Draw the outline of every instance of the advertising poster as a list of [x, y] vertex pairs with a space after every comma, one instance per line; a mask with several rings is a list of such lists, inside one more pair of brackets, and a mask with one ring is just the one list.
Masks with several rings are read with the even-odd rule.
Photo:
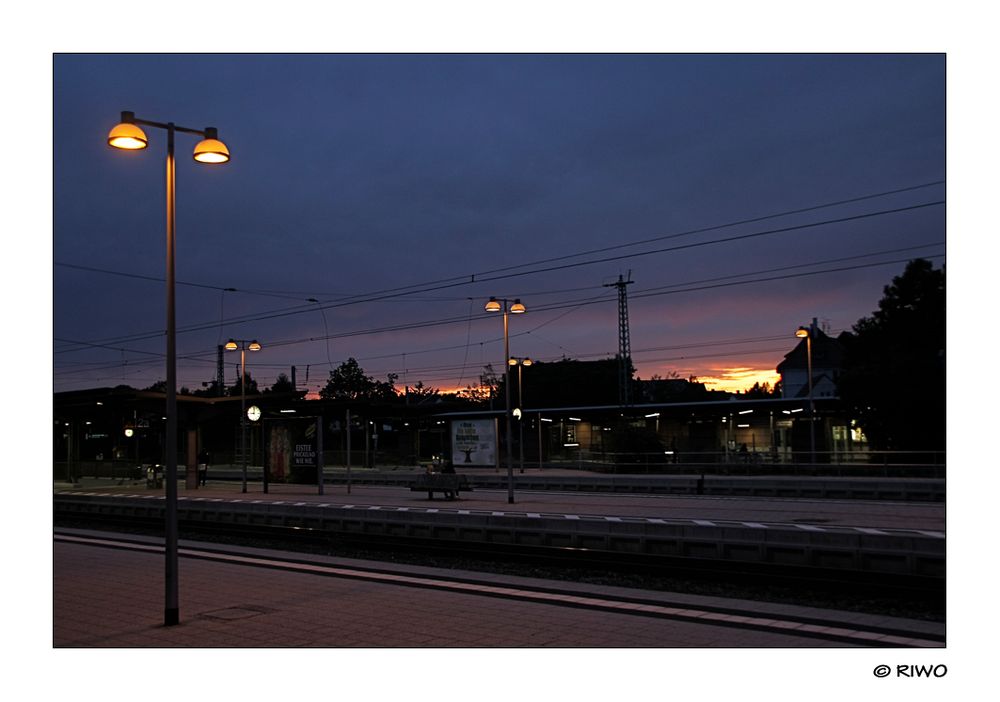
[[291, 445], [288, 427], [283, 423], [268, 421], [266, 427], [267, 455], [268, 459], [266, 468], [269, 472], [269, 480], [283, 482], [289, 473], [291, 454]]
[[456, 469], [466, 466], [484, 466], [495, 467], [497, 463], [497, 440], [495, 419], [461, 420], [452, 421], [452, 461]]
[[270, 479], [279, 482], [308, 483], [317, 481], [318, 454], [320, 449], [317, 433], [315, 417], [268, 421], [266, 435], [267, 442], [268, 474]]

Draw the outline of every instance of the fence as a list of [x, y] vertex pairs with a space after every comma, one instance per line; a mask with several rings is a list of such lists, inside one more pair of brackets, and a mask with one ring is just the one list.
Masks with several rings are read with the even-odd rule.
[[[940, 479], [945, 477], [945, 452], [901, 451], [816, 452], [814, 461], [811, 452], [786, 453], [725, 451], [707, 452], [603, 452], [579, 448], [546, 458], [540, 467], [536, 457], [526, 456], [525, 467], [533, 470], [574, 469], [613, 474], [685, 474], [759, 476], [923, 477]], [[125, 481], [143, 479], [147, 465], [137, 466], [134, 462], [120, 461], [74, 461], [69, 465], [64, 461], [54, 463], [54, 479], [60, 481], [95, 478]], [[397, 467], [417, 469], [428, 460], [419, 460], [414, 456], [378, 452], [377, 456], [369, 453], [367, 457], [371, 468]], [[212, 467], [218, 472], [236, 469], [242, 464], [237, 455], [213, 455]], [[324, 450], [324, 464], [329, 471], [343, 470], [345, 458], [343, 450]], [[356, 469], [364, 469], [366, 454], [362, 451], [352, 451], [351, 466]], [[252, 472], [260, 474], [260, 461], [251, 461]], [[501, 452], [501, 465], [506, 459], [505, 453]], [[516, 453], [513, 461], [520, 466]]]
[[[712, 475], [780, 475], [874, 477], [915, 477], [944, 478], [946, 452], [913, 451], [797, 452], [729, 451], [682, 452], [603, 452], [579, 448], [547, 459], [543, 467], [575, 468], [605, 473], [676, 474], [698, 473]], [[527, 465], [538, 466], [537, 462], [526, 461]]]

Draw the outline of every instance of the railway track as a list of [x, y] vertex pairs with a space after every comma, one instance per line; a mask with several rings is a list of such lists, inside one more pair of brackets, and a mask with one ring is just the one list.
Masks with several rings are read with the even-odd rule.
[[[803, 604], [938, 619], [944, 612], [944, 585], [941, 577], [858, 571], [787, 564], [750, 562], [537, 544], [492, 542], [356, 531], [336, 531], [303, 523], [293, 524], [186, 519], [182, 516], [179, 525], [182, 537], [225, 544], [256, 546], [315, 554], [334, 555], [478, 571], [533, 575], [556, 580], [600, 583], [657, 589], [702, 592], [726, 596], [797, 602]], [[56, 524], [137, 532], [152, 535], [162, 534], [162, 516], [153, 510], [145, 514], [100, 508], [63, 510], [56, 501]]]

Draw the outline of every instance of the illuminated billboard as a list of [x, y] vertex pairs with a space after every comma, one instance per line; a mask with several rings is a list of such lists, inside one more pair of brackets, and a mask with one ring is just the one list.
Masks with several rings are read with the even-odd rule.
[[452, 452], [452, 462], [457, 469], [463, 466], [497, 466], [497, 431], [495, 419], [478, 419], [474, 420], [456, 420], [451, 422]]

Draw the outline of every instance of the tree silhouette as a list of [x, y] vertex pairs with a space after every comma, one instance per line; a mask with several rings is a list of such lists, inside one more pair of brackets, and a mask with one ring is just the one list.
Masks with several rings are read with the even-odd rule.
[[430, 386], [424, 386], [423, 381], [419, 381], [414, 385], [408, 387], [408, 400], [412, 403], [418, 404], [429, 401], [440, 396], [439, 390]]
[[862, 318], [854, 325], [853, 333], [844, 333], [840, 338], [845, 350], [845, 366], [838, 383], [838, 391], [843, 401], [847, 403], [874, 448], [882, 450], [908, 451], [921, 450], [943, 451], [945, 447], [945, 274], [943, 268], [935, 270], [929, 260], [917, 259], [908, 264], [903, 274], [886, 286], [878, 309], [869, 317]]
[[479, 377], [479, 384], [476, 386], [467, 385], [465, 389], [460, 390], [456, 393], [456, 397], [460, 399], [469, 401], [475, 404], [484, 406], [492, 404], [497, 395], [499, 384], [499, 379], [491, 364], [488, 364], [483, 367], [484, 371]]
[[391, 373], [387, 375], [386, 381], [378, 381], [364, 373], [356, 359], [350, 358], [336, 369], [330, 372], [330, 376], [325, 387], [320, 390], [320, 396], [324, 399], [372, 400], [391, 401], [399, 398], [395, 389], [395, 381], [399, 375]]
[[280, 373], [276, 379], [275, 383], [265, 392], [280, 393], [289, 393], [294, 391], [295, 389], [291, 381], [285, 373]]
[[[251, 373], [245, 373], [243, 378], [245, 385], [245, 394], [249, 395], [258, 393], [258, 388], [256, 380], [252, 378]], [[230, 396], [240, 396], [243, 392], [238, 378], [227, 390], [227, 394]]]

